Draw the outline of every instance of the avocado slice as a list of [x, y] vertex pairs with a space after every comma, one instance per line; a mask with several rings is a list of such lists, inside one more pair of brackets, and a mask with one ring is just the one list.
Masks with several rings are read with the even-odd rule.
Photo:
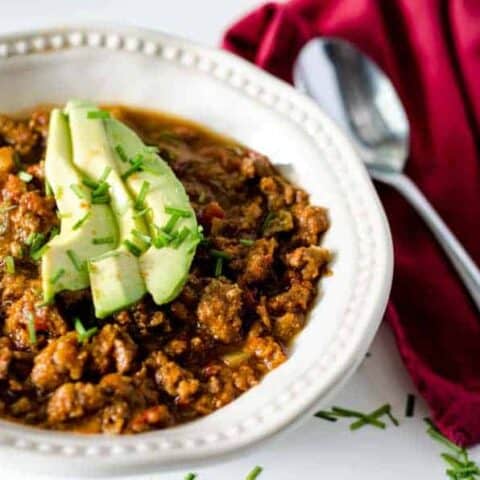
[[144, 236], [148, 231], [142, 218], [136, 215], [133, 200], [117, 168], [116, 158], [107, 138], [104, 119], [92, 116], [89, 112], [97, 111], [96, 107], [86, 102], [68, 102], [66, 109], [70, 122], [73, 151], [73, 161], [76, 167], [93, 180], [97, 180], [108, 172], [107, 181], [110, 187], [111, 206], [117, 222], [119, 231], [119, 244], [117, 248], [97, 258], [91, 259], [88, 264], [90, 280], [96, 316], [101, 319], [116, 311], [127, 307], [139, 300], [147, 291], [140, 269], [138, 256], [144, 248], [143, 243], [131, 232], [138, 232]]
[[[65, 290], [79, 290], [89, 286], [89, 278], [86, 265], [88, 260], [104, 253], [117, 245], [118, 238], [116, 224], [112, 211], [108, 205], [92, 205], [89, 200], [88, 191], [82, 184], [81, 175], [72, 164], [72, 150], [68, 120], [60, 110], [55, 109], [51, 112], [45, 166], [45, 173], [56, 199], [57, 206], [61, 219], [60, 233], [49, 242], [42, 257], [42, 287], [45, 302], [50, 302], [57, 292]], [[92, 238], [111, 239], [111, 243], [94, 244]]]
[[143, 188], [146, 195], [142, 199], [143, 203], [149, 210], [148, 223], [152, 239], [157, 235], [157, 227], [162, 230], [173, 216], [168, 211], [170, 206], [184, 213], [176, 222], [171, 233], [188, 232], [187, 236], [176, 246], [174, 241], [168, 245], [158, 248], [153, 245], [140, 256], [140, 268], [148, 290], [157, 304], [164, 304], [174, 299], [180, 292], [187, 278], [199, 239], [197, 220], [185, 189], [166, 162], [157, 155], [155, 151], [145, 145], [135, 132], [122, 123], [110, 117], [105, 121], [106, 131], [112, 150], [123, 153], [123, 158], [117, 153], [116, 158], [117, 167], [123, 175], [132, 165], [124, 159], [135, 159], [140, 155], [142, 159], [142, 169], [128, 176], [126, 181], [128, 186], [138, 200]]

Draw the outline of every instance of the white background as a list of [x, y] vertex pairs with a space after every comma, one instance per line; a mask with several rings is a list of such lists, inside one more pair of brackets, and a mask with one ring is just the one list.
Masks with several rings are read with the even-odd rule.
[[[415, 418], [404, 418], [406, 395], [414, 390], [401, 364], [389, 329], [384, 324], [370, 349], [371, 354], [335, 401], [336, 405], [368, 411], [373, 410], [385, 402], [390, 402], [401, 424], [398, 428], [390, 426], [384, 431], [367, 427], [353, 433], [349, 431], [347, 421], [330, 423], [313, 417], [296, 431], [279, 437], [258, 448], [255, 452], [230, 462], [196, 470], [200, 480], [242, 480], [254, 465], [261, 465], [265, 469], [258, 480], [308, 480], [325, 479], [348, 480], [353, 479], [386, 480], [422, 479], [431, 480], [446, 478], [439, 454], [441, 450], [426, 434], [422, 419], [427, 413], [424, 405], [418, 398]], [[11, 32], [47, 25], [79, 22], [89, 20], [129, 24], [157, 29], [187, 37], [204, 44], [218, 45], [223, 29], [237, 18], [260, 3], [258, 0], [15, 0], [0, 0], [0, 33]], [[0, 478], [11, 480], [44, 480], [50, 476], [32, 476], [0, 466]], [[138, 480], [182, 480], [186, 471], [137, 476]], [[472, 457], [480, 458], [479, 448]]]

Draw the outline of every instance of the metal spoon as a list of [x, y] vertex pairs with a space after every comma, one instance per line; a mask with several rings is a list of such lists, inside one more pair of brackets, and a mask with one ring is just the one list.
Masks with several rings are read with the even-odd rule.
[[428, 225], [449, 258], [470, 293], [475, 304], [480, 310], [480, 271], [464, 248], [419, 189], [403, 172], [409, 152], [409, 124], [402, 105], [392, 84], [380, 68], [369, 58], [348, 42], [335, 38], [316, 38], [306, 44], [297, 58], [294, 68], [294, 82], [296, 87], [317, 101], [350, 137], [356, 146], [372, 177], [397, 189], [413, 206]]

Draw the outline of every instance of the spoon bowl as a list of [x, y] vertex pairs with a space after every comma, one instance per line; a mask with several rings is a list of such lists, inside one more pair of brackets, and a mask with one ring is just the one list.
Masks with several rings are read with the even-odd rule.
[[324, 110], [348, 135], [356, 147], [372, 178], [392, 186], [409, 201], [430, 228], [454, 266], [478, 309], [480, 309], [480, 271], [469, 255], [417, 186], [403, 173], [409, 153], [409, 123], [402, 104], [391, 82], [383, 71], [368, 57], [347, 41], [336, 38], [314, 38], [303, 47], [295, 63], [293, 73], [295, 86], [322, 106]]

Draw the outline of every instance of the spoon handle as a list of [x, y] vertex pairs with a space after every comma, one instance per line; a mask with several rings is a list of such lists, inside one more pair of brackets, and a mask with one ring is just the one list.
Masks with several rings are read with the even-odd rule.
[[387, 172], [381, 171], [373, 168], [369, 170], [371, 175], [374, 179], [390, 185], [398, 190], [410, 203], [416, 210], [430, 228], [452, 263], [470, 294], [478, 309], [480, 310], [480, 271], [470, 256], [453, 233], [441, 218], [424, 195], [419, 189], [408, 177], [401, 173]]

